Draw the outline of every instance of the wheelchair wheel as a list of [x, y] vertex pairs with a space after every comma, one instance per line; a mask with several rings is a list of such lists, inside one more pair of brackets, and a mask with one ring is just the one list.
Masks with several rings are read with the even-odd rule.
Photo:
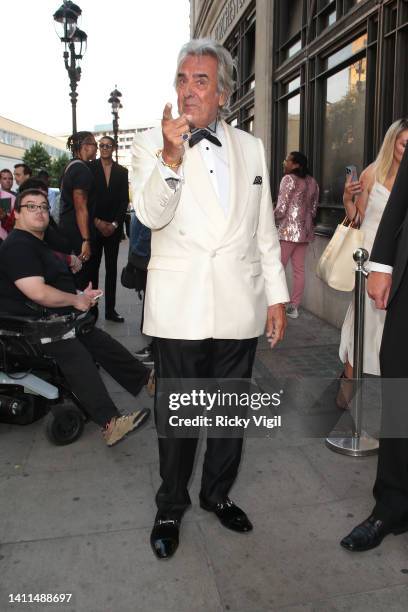
[[46, 418], [46, 436], [54, 445], [67, 445], [76, 441], [82, 434], [84, 426], [84, 417], [80, 410], [72, 404], [55, 407], [50, 411]]

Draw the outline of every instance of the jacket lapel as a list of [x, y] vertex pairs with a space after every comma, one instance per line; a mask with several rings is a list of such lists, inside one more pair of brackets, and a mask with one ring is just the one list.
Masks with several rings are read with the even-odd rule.
[[[102, 163], [100, 159], [98, 159], [95, 163], [95, 170], [96, 168], [95, 176], [96, 174], [96, 179], [99, 184], [98, 186], [101, 191], [105, 192], [108, 190], [108, 186], [106, 182], [105, 174], [103, 168]], [[112, 172], [111, 170], [111, 174], [110, 181], [112, 178]]]
[[102, 170], [104, 177], [105, 184], [108, 190], [109, 191], [114, 190], [116, 186], [117, 177], [118, 171], [118, 167], [116, 162], [113, 162], [110, 175], [109, 184], [106, 183], [106, 180], [103, 169], [102, 167]]
[[229, 204], [227, 217], [225, 216], [197, 146], [191, 148], [186, 145], [184, 169], [186, 184], [200, 207], [209, 221], [212, 234], [220, 241], [225, 239], [225, 234], [232, 234], [241, 223], [247, 207], [249, 194], [250, 182], [238, 130], [236, 130], [223, 121], [223, 125], [225, 136], [225, 142], [228, 149], [228, 158], [230, 178], [229, 185]]
[[193, 196], [209, 221], [211, 228], [213, 234], [219, 236], [221, 231], [225, 230], [226, 223], [226, 219], [213, 186], [207, 170], [201, 156], [198, 146], [191, 148], [187, 146], [185, 153], [184, 173], [186, 184], [190, 190]]
[[230, 184], [229, 186], [230, 192], [227, 222], [225, 229], [225, 233], [233, 233], [236, 228], [241, 224], [248, 202], [250, 182], [242, 148], [239, 138], [239, 132], [223, 121], [226, 143], [228, 150], [228, 154], [230, 177]]

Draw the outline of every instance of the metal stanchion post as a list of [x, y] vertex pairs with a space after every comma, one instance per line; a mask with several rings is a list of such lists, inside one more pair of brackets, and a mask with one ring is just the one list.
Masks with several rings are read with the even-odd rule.
[[357, 265], [355, 273], [354, 320], [354, 343], [353, 366], [353, 379], [355, 388], [352, 403], [353, 427], [348, 436], [336, 437], [334, 431], [326, 440], [326, 445], [333, 451], [352, 456], [365, 456], [375, 454], [378, 449], [378, 441], [370, 436], [362, 430], [362, 408], [363, 410], [362, 394], [364, 327], [365, 285], [365, 278], [368, 274], [364, 268], [364, 264], [368, 259], [368, 253], [364, 248], [359, 248], [354, 252], [353, 257]]

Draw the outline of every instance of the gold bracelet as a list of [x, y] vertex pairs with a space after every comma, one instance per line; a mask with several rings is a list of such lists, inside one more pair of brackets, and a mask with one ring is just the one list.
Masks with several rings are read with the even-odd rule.
[[182, 163], [182, 156], [179, 160], [179, 161], [172, 163], [166, 163], [164, 160], [162, 156], [163, 149], [159, 149], [156, 154], [156, 157], [160, 158], [161, 155], [161, 160], [160, 160], [163, 165], [168, 167], [172, 169], [175, 169], [179, 167]]

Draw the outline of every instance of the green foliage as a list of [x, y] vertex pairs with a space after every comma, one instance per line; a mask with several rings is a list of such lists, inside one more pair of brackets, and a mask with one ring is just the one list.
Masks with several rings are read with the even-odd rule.
[[52, 158], [41, 143], [36, 143], [26, 150], [23, 158], [23, 162], [30, 166], [33, 172], [33, 176], [36, 176], [40, 170], [46, 170], [50, 176], [50, 187], [59, 187], [62, 174], [65, 167], [69, 162], [71, 158], [65, 153], [57, 158]]
[[50, 172], [51, 161], [51, 157], [42, 144], [38, 143], [34, 143], [29, 149], [27, 149], [23, 157], [23, 162], [31, 168], [33, 172], [33, 176], [37, 175], [41, 168]]
[[29, 166], [33, 172], [33, 176], [36, 176], [40, 170], [47, 170], [50, 176], [50, 187], [59, 187], [62, 174], [66, 165], [68, 164], [71, 158], [65, 152], [59, 157], [51, 157], [43, 145], [38, 142], [34, 144], [24, 153], [23, 162]]
[[63, 155], [57, 158], [53, 158], [51, 163], [50, 174], [50, 186], [60, 188], [60, 180], [62, 176], [64, 168], [69, 162], [71, 158], [65, 153]]

